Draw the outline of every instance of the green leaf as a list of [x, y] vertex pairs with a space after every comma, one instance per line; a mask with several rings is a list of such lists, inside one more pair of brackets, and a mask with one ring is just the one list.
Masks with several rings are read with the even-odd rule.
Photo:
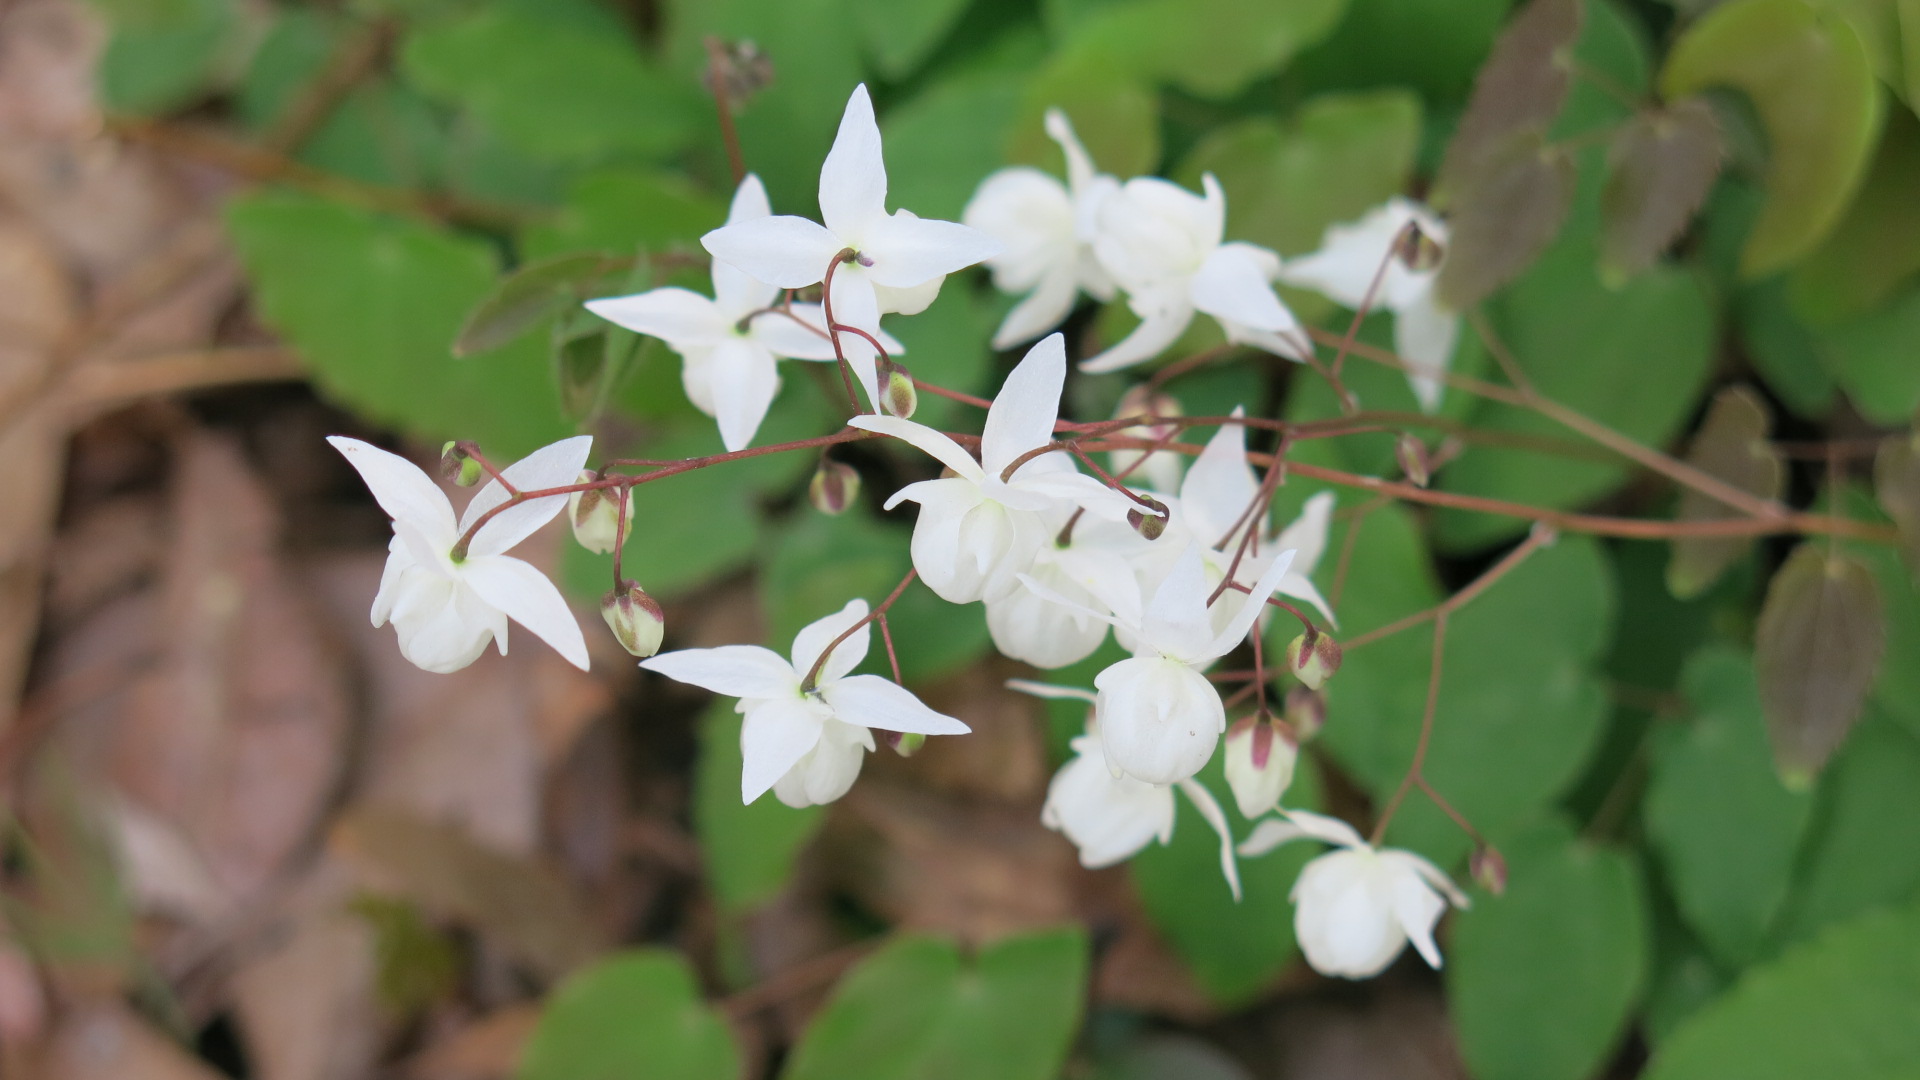
[[1716, 648], [1695, 655], [1685, 673], [1686, 694], [1695, 711], [1687, 725], [1662, 731], [1654, 747], [1652, 776], [1645, 806], [1646, 825], [1688, 923], [1722, 961], [1736, 967], [1757, 957], [1786, 897], [1800, 840], [1808, 822], [1812, 800], [1807, 794], [1788, 792], [1773, 772], [1750, 662], [1732, 649]]
[[483, 8], [463, 18], [414, 30], [407, 39], [401, 57], [403, 69], [425, 92], [469, 109], [503, 137], [526, 152], [558, 163], [583, 164], [625, 156], [660, 157], [680, 150], [707, 121], [698, 89], [675, 82], [644, 61], [635, 43], [568, 22], [500, 8]]
[[928, 57], [966, 11], [968, 0], [926, 0], [911, 4], [900, 4], [885, 0], [855, 0], [854, 11], [863, 39], [871, 52], [877, 70], [888, 79], [898, 81], [913, 73]]
[[1668, 57], [1660, 79], [1661, 93], [1670, 101], [1719, 85], [1745, 91], [1765, 125], [1770, 149], [1766, 179], [1767, 201], [1742, 253], [1740, 271], [1749, 279], [1762, 276], [1804, 257], [1832, 230], [1866, 172], [1881, 123], [1882, 105], [1871, 65], [1857, 33], [1844, 20], [1820, 12], [1802, 0], [1734, 0], [1713, 10], [1679, 37]]
[[454, 341], [453, 352], [460, 357], [497, 348], [532, 329], [535, 324], [575, 307], [583, 300], [599, 294], [591, 287], [613, 273], [627, 268], [628, 260], [591, 251], [548, 258], [525, 264], [502, 278], [469, 314]]
[[1874, 914], [1847, 924], [1747, 975], [1732, 991], [1705, 1008], [1662, 1044], [1644, 1075], [1649, 1080], [1877, 1080], [1907, 1075], [1920, 1056], [1920, 910], [1908, 908]]
[[[863, 598], [871, 605], [879, 604], [909, 568], [907, 531], [877, 521], [858, 507], [840, 516], [827, 516], [804, 506], [778, 528], [769, 530], [759, 560], [759, 593], [770, 647], [781, 648], [804, 626], [842, 608], [850, 599]], [[886, 665], [876, 628], [868, 662], [878, 661], [877, 671]]]
[[[1704, 282], [1696, 275], [1671, 266], [1659, 266], [1613, 291], [1598, 280], [1592, 234], [1571, 230], [1539, 263], [1498, 297], [1490, 312], [1495, 329], [1539, 392], [1639, 441], [1656, 446], [1667, 443], [1689, 417], [1707, 377], [1713, 355], [1714, 314]], [[1549, 456], [1536, 451], [1476, 445], [1439, 473], [1439, 484], [1448, 490], [1559, 508], [1578, 507], [1622, 483], [1630, 472], [1626, 462]], [[1463, 550], [1518, 534], [1526, 524], [1512, 519], [1447, 511], [1438, 517], [1441, 546]], [[1483, 401], [1468, 420], [1476, 428], [1567, 439], [1565, 427], [1525, 410]]]
[[[895, 205], [908, 207], [921, 216], [956, 221], [979, 183], [997, 166], [1022, 97], [1019, 84], [999, 71], [982, 71], [940, 81], [886, 114], [882, 128], [889, 161], [889, 196]], [[1051, 171], [1064, 175], [1056, 165]]]
[[509, 461], [566, 433], [557, 393], [539, 344], [531, 341], [459, 362], [452, 357], [449, 346], [465, 314], [493, 284], [498, 264], [488, 244], [429, 227], [302, 195], [265, 192], [238, 197], [228, 205], [228, 227], [253, 284], [256, 309], [302, 353], [322, 391], [374, 422], [398, 427], [427, 443], [457, 438], [478, 440], [489, 454]]
[[1047, 1080], [1058, 1075], [1078, 1026], [1086, 991], [1088, 948], [1085, 933], [1076, 928], [1034, 933], [1001, 940], [967, 961], [947, 939], [901, 934], [853, 969], [803, 1035], [782, 1075], [783, 1080], [894, 1080]]
[[1784, 280], [1776, 279], [1740, 290], [1733, 298], [1733, 313], [1749, 355], [1766, 385], [1801, 417], [1824, 417], [1831, 407], [1837, 388], [1813, 332], [1790, 311]]
[[1409, 86], [1437, 105], [1464, 100], [1512, 5], [1508, 0], [1350, 0], [1336, 29], [1324, 42], [1300, 55], [1288, 73], [1311, 90], [1339, 90], [1394, 86]]
[[193, 103], [225, 78], [242, 42], [243, 26], [236, 0], [172, 0], [150, 12], [117, 24], [100, 60], [97, 75], [102, 105], [114, 111], [147, 115], [163, 114]]
[[643, 1075], [651, 1080], [736, 1080], [744, 1064], [727, 1025], [701, 1000], [692, 972], [678, 954], [658, 949], [642, 949], [615, 954], [573, 975], [550, 996], [515, 1073], [517, 1080], [622, 1080]]
[[1822, 244], [1796, 266], [1790, 278], [1792, 298], [1800, 314], [1816, 324], [1866, 314], [1892, 297], [1920, 268], [1920, 201], [1913, 198], [1916, 177], [1920, 177], [1920, 119], [1904, 109], [1891, 110], [1871, 167], [1846, 212]]
[[1504, 28], [1475, 81], [1474, 89], [1449, 145], [1435, 181], [1433, 202], [1444, 209], [1455, 193], [1473, 184], [1476, 176], [1498, 161], [1517, 138], [1544, 136], [1564, 105], [1570, 82], [1570, 52], [1580, 33], [1583, 10], [1581, 0], [1529, 0]]
[[1802, 543], [1771, 581], [1756, 631], [1755, 668], [1777, 766], [1790, 786], [1804, 786], [1825, 764], [1858, 719], [1885, 649], [1885, 617], [1875, 577], [1860, 560], [1819, 543]]
[[694, 773], [693, 822], [704, 857], [707, 880], [723, 913], [743, 913], [772, 898], [786, 885], [799, 854], [824, 823], [825, 807], [790, 808], [768, 793], [752, 804], [742, 803], [741, 717], [728, 701], [720, 700], [709, 707], [700, 723], [700, 748]]
[[1105, 54], [1126, 70], [1162, 80], [1201, 97], [1222, 98], [1238, 93], [1251, 81], [1278, 68], [1300, 50], [1321, 40], [1334, 28], [1347, 0], [1298, 0], [1282, 5], [1252, 5], [1232, 0], [1135, 0], [1107, 7], [1074, 30], [1068, 49]]
[[1130, 176], [1154, 171], [1160, 157], [1158, 102], [1151, 86], [1122, 59], [1090, 47], [1059, 52], [1027, 85], [1007, 146], [1007, 158], [1014, 162], [1052, 166], [1059, 161], [1059, 150], [1044, 131], [1043, 118], [1048, 108], [1060, 108], [1068, 117], [1099, 170], [1118, 176]]
[[1284, 124], [1261, 117], [1218, 126], [1185, 159], [1174, 177], [1196, 191], [1203, 173], [1212, 172], [1220, 182], [1230, 208], [1231, 235], [1291, 255], [1315, 250], [1329, 226], [1355, 219], [1407, 188], [1420, 138], [1420, 103], [1414, 96], [1396, 89], [1360, 94], [1328, 94], [1307, 100]]
[[[1887, 516], [1894, 521], [1899, 531], [1902, 555], [1909, 567], [1920, 573], [1920, 432], [1910, 432], [1905, 436], [1892, 436], [1884, 439], [1875, 457], [1873, 478], [1875, 497]], [[1905, 655], [1896, 649], [1896, 655]]]
[[[1221, 873], [1219, 839], [1182, 793], [1172, 839], [1166, 846], [1152, 845], [1126, 864], [1149, 917], [1208, 993], [1226, 1009], [1243, 1005], [1259, 997], [1298, 955], [1289, 893], [1304, 864], [1321, 851], [1316, 844], [1292, 844], [1268, 855], [1239, 862], [1244, 897], [1236, 903]], [[1231, 826], [1244, 837], [1246, 831], [1224, 777], [1223, 756], [1218, 754], [1199, 777], [1225, 809]], [[1284, 801], [1289, 807], [1312, 808], [1320, 805], [1318, 774], [1304, 758]]]
[[[759, 517], [755, 492], [738, 461], [722, 467], [694, 469], [632, 488], [635, 523], [623, 556], [623, 572], [662, 602], [691, 592], [749, 561], [755, 551]], [[717, 435], [709, 426], [685, 429], [663, 442], [647, 445], [645, 456], [658, 459], [693, 457], [718, 452]]]
[[1718, 175], [1722, 156], [1719, 129], [1711, 108], [1703, 99], [1691, 98], [1676, 103], [1666, 110], [1643, 110], [1615, 135], [1610, 145], [1607, 182], [1602, 194], [1602, 274], [1611, 283], [1617, 284], [1648, 268], [1679, 237], [1706, 198]]
[[1920, 828], [1920, 738], [1871, 712], [1820, 779], [1814, 820], [1784, 921], [1784, 939], [1793, 942], [1879, 906], [1920, 898], [1920, 846], [1892, 841], [1894, 837], [1914, 835]]
[[[700, 236], [725, 222], [728, 203], [696, 188], [682, 176], [666, 172], [606, 169], [589, 172], [575, 180], [558, 212], [525, 230], [521, 243], [528, 260], [584, 251], [619, 253], [681, 251], [707, 258], [698, 243]], [[693, 286], [704, 290], [708, 285], [705, 274], [694, 275]]]
[[1907, 423], [1920, 405], [1920, 366], [1913, 362], [1912, 344], [1920, 334], [1920, 279], [1905, 286], [1891, 301], [1874, 312], [1816, 329], [1816, 339], [1826, 362], [1854, 406], [1871, 422], [1888, 426]]
[[1504, 896], [1480, 900], [1472, 910], [1456, 915], [1446, 975], [1449, 1011], [1459, 1033], [1463, 1057], [1478, 1080], [1582, 1080], [1597, 1073], [1620, 1038], [1644, 980], [1648, 930], [1642, 883], [1634, 863], [1624, 854], [1575, 841], [1563, 826], [1510, 847], [1510, 884]]
[[1435, 283], [1435, 297], [1450, 310], [1465, 311], [1515, 278], [1548, 248], [1567, 216], [1574, 197], [1576, 181], [1573, 158], [1562, 149], [1542, 144], [1538, 135], [1522, 135], [1485, 154], [1466, 177], [1453, 201], [1447, 252]]
[[[1763, 398], [1744, 386], [1730, 386], [1716, 394], [1687, 454], [1686, 463], [1739, 489], [1765, 500], [1778, 499], [1784, 482], [1784, 467], [1778, 451], [1768, 441], [1770, 423]], [[1754, 547], [1751, 538], [1683, 538], [1674, 539], [1667, 575], [1669, 587], [1678, 598], [1692, 598], [1706, 591], [1734, 563]], [[1741, 512], [1688, 487], [1680, 492], [1676, 520], [1683, 522], [1720, 521], [1742, 516]]]

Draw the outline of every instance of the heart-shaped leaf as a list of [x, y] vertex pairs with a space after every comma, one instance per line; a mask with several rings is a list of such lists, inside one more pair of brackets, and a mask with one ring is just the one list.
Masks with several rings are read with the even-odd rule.
[[1755, 660], [1757, 677], [1777, 767], [1790, 787], [1805, 787], [1845, 739], [1859, 715], [1885, 649], [1886, 625], [1877, 583], [1872, 571], [1855, 557], [1816, 542], [1802, 544], [1779, 570], [1770, 585], [1757, 628]]

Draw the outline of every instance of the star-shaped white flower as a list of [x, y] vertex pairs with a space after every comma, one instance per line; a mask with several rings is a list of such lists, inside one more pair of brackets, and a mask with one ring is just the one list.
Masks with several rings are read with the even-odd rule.
[[[1090, 713], [1085, 733], [1071, 740], [1074, 757], [1053, 776], [1042, 812], [1042, 823], [1061, 833], [1076, 846], [1082, 865], [1094, 870], [1114, 865], [1135, 855], [1156, 839], [1163, 845], [1171, 841], [1176, 815], [1175, 786], [1184, 793], [1221, 839], [1221, 870], [1236, 901], [1242, 896], [1230, 830], [1219, 805], [1209, 790], [1191, 778], [1174, 785], [1155, 785], [1112, 772], [1106, 764], [1096, 712]], [[1090, 691], [1014, 679], [1008, 686], [1039, 697], [1097, 701]]]
[[1037, 343], [1009, 376], [987, 412], [979, 461], [942, 432], [908, 420], [882, 415], [861, 415], [848, 421], [849, 425], [899, 438], [925, 451], [957, 475], [901, 487], [886, 503], [888, 510], [904, 500], [917, 502], [921, 508], [910, 546], [915, 567], [930, 588], [949, 602], [962, 603], [999, 596], [1015, 587], [1015, 575], [1027, 569], [1048, 535], [1048, 512], [1058, 507], [1085, 507], [1091, 513], [1119, 521], [1132, 505], [1125, 496], [1078, 472], [1064, 451], [1049, 452], [1027, 461], [1009, 476], [1002, 475], [1022, 456], [1052, 442], [1066, 369], [1064, 339], [1055, 333]]
[[1368, 978], [1386, 969], [1410, 941], [1430, 966], [1438, 970], [1443, 962], [1433, 938], [1433, 928], [1449, 903], [1464, 910], [1470, 902], [1442, 871], [1420, 856], [1398, 849], [1374, 849], [1347, 823], [1308, 811], [1283, 811], [1284, 818], [1263, 820], [1239, 849], [1241, 856], [1257, 857], [1285, 843], [1302, 838], [1319, 840], [1339, 848], [1307, 863], [1292, 891], [1297, 939], [1309, 964], [1323, 974], [1353, 979]]
[[[582, 670], [590, 666], [583, 636], [565, 600], [547, 577], [529, 563], [504, 554], [566, 508], [568, 497], [562, 494], [527, 500], [500, 511], [475, 533], [462, 558], [454, 557], [458, 542], [485, 513], [509, 501], [508, 491], [495, 479], [476, 494], [457, 521], [447, 496], [423, 471], [405, 459], [355, 439], [332, 435], [328, 440], [359, 473], [392, 522], [395, 534], [370, 617], [375, 628], [393, 622], [403, 656], [424, 670], [447, 673], [469, 666], [492, 640], [504, 656], [508, 648], [508, 620], [517, 621]], [[501, 474], [521, 492], [574, 485], [590, 454], [592, 437], [580, 436], [556, 442], [503, 469]]]
[[993, 348], [1006, 349], [1052, 330], [1067, 318], [1080, 291], [1104, 302], [1114, 296], [1114, 284], [1092, 252], [1099, 203], [1120, 186], [1116, 178], [1098, 172], [1062, 111], [1050, 108], [1045, 117], [1046, 130], [1066, 155], [1067, 184], [1038, 169], [1022, 166], [1000, 169], [984, 180], [962, 213], [962, 222], [1000, 240], [1006, 250], [987, 261], [996, 287], [1007, 293], [1031, 292], [1008, 313], [992, 339]]
[[[679, 681], [740, 699], [737, 708], [745, 717], [741, 736], [743, 802], [751, 803], [771, 788], [784, 803], [797, 807], [831, 802], [843, 795], [857, 777], [865, 752], [875, 748], [870, 729], [930, 735], [963, 734], [970, 730], [965, 723], [931, 710], [906, 689], [880, 676], [847, 674], [866, 656], [870, 637], [867, 602], [856, 599], [841, 610], [804, 627], [794, 638], [790, 660], [760, 646], [736, 645], [662, 653], [640, 662], [640, 666]], [[810, 686], [806, 679], [830, 643], [857, 624], [861, 625], [828, 655]]]
[[[887, 181], [879, 132], [865, 84], [855, 88], [820, 174], [819, 203], [824, 225], [796, 216], [772, 216], [729, 224], [706, 234], [701, 241], [709, 253], [760, 281], [787, 290], [821, 283], [832, 265], [831, 309], [834, 321], [878, 335], [881, 312], [891, 310], [913, 313], [929, 304], [943, 276], [999, 254], [1000, 242], [960, 223], [919, 218], [906, 210], [886, 213]], [[857, 335], [842, 335], [842, 347], [871, 402], [878, 403], [873, 349]], [[853, 251], [850, 261], [834, 264], [845, 250]]]
[[1081, 365], [1086, 372], [1108, 372], [1132, 366], [1157, 356], [1182, 334], [1198, 310], [1219, 319], [1230, 337], [1299, 361], [1310, 353], [1310, 345], [1293, 315], [1274, 292], [1270, 281], [1277, 268], [1277, 255], [1247, 243], [1224, 243], [1225, 198], [1216, 179], [1210, 174], [1203, 176], [1204, 197], [1160, 178], [1133, 178], [1100, 202], [1094, 247], [1101, 264], [1128, 295], [1128, 305], [1143, 321], [1122, 341]]
[[1443, 307], [1433, 294], [1439, 266], [1415, 270], [1395, 254], [1394, 244], [1410, 221], [1444, 250], [1448, 237], [1446, 225], [1422, 205], [1398, 196], [1354, 222], [1329, 227], [1318, 251], [1285, 264], [1280, 278], [1289, 284], [1314, 289], [1351, 310], [1360, 308], [1375, 277], [1385, 268], [1374, 302], [1394, 314], [1395, 351], [1410, 364], [1431, 374], [1409, 374], [1409, 381], [1421, 407], [1430, 413], [1439, 407], [1445, 385], [1440, 377], [1449, 369], [1459, 334], [1460, 315]]
[[[776, 361], [781, 358], [828, 361], [836, 359], [819, 304], [793, 304], [784, 311], [773, 310], [781, 291], [716, 258], [712, 264], [713, 298], [678, 287], [664, 287], [637, 294], [588, 301], [585, 306], [596, 314], [627, 329], [661, 339], [683, 358], [683, 380], [689, 399], [705, 413], [717, 419], [726, 450], [739, 450], [749, 445], [780, 386]], [[731, 225], [770, 217], [768, 198], [758, 177], [749, 174], [736, 191], [727, 222]], [[905, 350], [892, 338], [880, 332], [881, 343], [894, 355]]]

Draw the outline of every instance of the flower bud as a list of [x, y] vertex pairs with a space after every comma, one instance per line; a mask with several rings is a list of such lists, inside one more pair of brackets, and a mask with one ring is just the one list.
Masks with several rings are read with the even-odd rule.
[[1318, 691], [1302, 686], [1295, 686], [1288, 691], [1285, 700], [1284, 711], [1286, 720], [1300, 742], [1308, 741], [1316, 737], [1325, 725], [1327, 708], [1324, 695]]
[[880, 732], [889, 746], [901, 757], [912, 757], [925, 743], [927, 736], [922, 733], [887, 732]]
[[601, 602], [601, 613], [620, 644], [632, 655], [643, 658], [652, 656], [659, 650], [664, 634], [664, 615], [660, 605], [634, 582], [628, 580], [619, 588], [607, 594]]
[[1246, 717], [1234, 724], [1227, 733], [1225, 744], [1225, 774], [1241, 813], [1250, 820], [1276, 808], [1293, 777], [1298, 757], [1298, 746], [1279, 726], [1264, 718]]
[[1504, 894], [1508, 878], [1506, 861], [1500, 852], [1490, 844], [1481, 843], [1476, 846], [1470, 857], [1469, 867], [1472, 880], [1495, 896]]
[[1410, 433], [1401, 433], [1395, 445], [1395, 459], [1407, 481], [1418, 487], [1425, 488], [1429, 484], [1431, 473], [1431, 460], [1424, 443]]
[[[610, 554], [619, 543], [623, 528], [620, 520], [621, 500], [618, 488], [575, 491], [569, 495], [568, 517], [577, 541], [586, 549], [597, 554]], [[626, 501], [624, 527], [630, 529], [634, 511], [633, 502], [629, 497]], [[583, 471], [579, 476], [577, 483], [589, 483], [598, 478], [592, 471]]]
[[1139, 508], [1130, 508], [1127, 517], [1128, 524], [1142, 536], [1150, 541], [1158, 539], [1164, 532], [1169, 520], [1169, 513], [1165, 505], [1150, 496], [1141, 496], [1142, 500], [1149, 506], [1151, 513], [1143, 513]]
[[1311, 628], [1289, 643], [1286, 654], [1289, 670], [1303, 685], [1312, 690], [1319, 690], [1338, 670], [1342, 661], [1342, 648], [1328, 635]]
[[442, 478], [460, 487], [470, 487], [476, 485], [483, 476], [483, 470], [479, 462], [467, 453], [456, 440], [444, 443], [440, 465]]
[[912, 377], [905, 367], [888, 358], [881, 358], [878, 362], [879, 367], [881, 407], [888, 415], [904, 419], [911, 418], [917, 407], [917, 390]]
[[1415, 222], [1410, 221], [1401, 235], [1395, 255], [1408, 269], [1417, 272], [1425, 272], [1437, 269], [1445, 254], [1445, 249]]
[[847, 464], [823, 458], [811, 480], [809, 487], [809, 498], [816, 511], [835, 517], [842, 513], [858, 499], [861, 481], [858, 472]]

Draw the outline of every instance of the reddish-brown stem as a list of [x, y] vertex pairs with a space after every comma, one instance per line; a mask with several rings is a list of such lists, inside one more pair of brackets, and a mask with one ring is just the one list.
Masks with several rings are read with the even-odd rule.
[[1421, 729], [1413, 758], [1404, 777], [1377, 820], [1369, 841], [1372, 845], [1378, 845], [1412, 785], [1420, 779], [1431, 738], [1444, 661], [1444, 650], [1447, 616], [1443, 613], [1435, 618], [1428, 693], [1423, 714]]
[[1354, 638], [1344, 644], [1344, 650], [1349, 651], [1429, 621], [1439, 619], [1456, 612], [1515, 569], [1536, 551], [1555, 542], [1558, 535], [1552, 527], [1536, 524], [1525, 540], [1477, 578], [1441, 603]]
[[1415, 783], [1428, 797], [1443, 812], [1477, 844], [1485, 846], [1486, 840], [1470, 821], [1434, 788], [1423, 773], [1415, 777]]
[[1360, 328], [1367, 314], [1372, 308], [1389, 267], [1398, 254], [1414, 223], [1409, 219], [1395, 234], [1382, 261], [1377, 268], [1342, 338], [1329, 368], [1334, 387], [1343, 402], [1343, 411], [1350, 413], [1355, 411], [1352, 400], [1339, 380]]
[[1189, 372], [1238, 352], [1241, 347], [1231, 343], [1223, 343], [1203, 350], [1169, 364], [1153, 372], [1147, 381], [1148, 392], [1156, 392], [1168, 382]]
[[491, 478], [499, 483], [511, 495], [518, 495], [518, 490], [481, 452], [477, 444], [471, 441], [463, 440], [456, 443], [456, 450], [475, 461]]
[[837, 331], [833, 313], [831, 296], [833, 279], [838, 266], [857, 256], [852, 248], [843, 248], [832, 260], [823, 277], [822, 302], [823, 315], [827, 324], [827, 335], [834, 351], [837, 364], [853, 415], [860, 415], [864, 412], [855, 389], [850, 364], [845, 355]]
[[936, 396], [984, 409], [991, 408], [992, 401], [939, 386], [914, 376], [913, 383], [916, 389], [928, 392]]
[[890, 626], [885, 612], [881, 612], [876, 618], [888, 658], [894, 681], [898, 684], [903, 682], [900, 666], [890, 630]]
[[632, 485], [622, 485], [619, 489], [619, 501], [617, 509], [616, 537], [612, 557], [612, 568], [615, 591], [623, 589], [625, 584], [622, 574], [622, 557], [628, 529], [628, 511]]
[[[917, 571], [910, 569], [885, 599], [865, 616], [829, 642], [814, 662], [801, 683], [801, 692], [810, 694], [816, 686], [819, 675], [832, 651], [860, 629], [876, 619], [883, 617], [917, 575]], [[891, 640], [889, 635], [887, 639], [890, 656], [892, 652]], [[898, 680], [896, 661], [896, 682]], [[887, 632], [883, 626], [883, 636]]]
[[830, 333], [846, 332], [851, 333], [865, 340], [878, 354], [881, 358], [890, 360], [890, 355], [872, 334], [853, 326], [846, 324], [832, 323], [830, 327]]
[[731, 103], [727, 90], [727, 83], [732, 64], [724, 42], [719, 37], [710, 35], [704, 40], [709, 59], [708, 83], [716, 105], [717, 115], [734, 185], [738, 187], [746, 175], [744, 158], [733, 115]]
[[1110, 474], [1089, 456], [1080, 446], [1077, 440], [1066, 440], [1064, 446], [1099, 479], [1108, 487], [1122, 494], [1154, 516], [1162, 516], [1166, 509], [1156, 501], [1138, 494]]

